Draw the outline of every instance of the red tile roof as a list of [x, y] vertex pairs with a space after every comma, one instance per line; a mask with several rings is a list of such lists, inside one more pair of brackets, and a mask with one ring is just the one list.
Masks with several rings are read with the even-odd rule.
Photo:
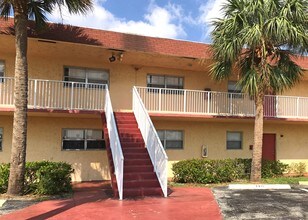
[[[204, 58], [211, 59], [211, 45], [202, 43], [193, 42], [163, 38], [151, 37], [108, 31], [60, 24], [48, 23], [48, 28], [37, 33], [34, 28], [34, 23], [30, 21], [28, 32], [28, 36], [32, 38], [39, 38], [47, 40], [59, 41], [84, 44], [98, 46], [109, 49], [132, 51], [137, 51], [167, 55], [180, 57], [195, 58]], [[0, 18], [0, 34], [7, 34], [11, 35], [14, 34], [14, 22], [11, 18], [6, 21]], [[306, 56], [295, 60], [303, 68], [308, 70], [308, 57]]]
[[[99, 46], [104, 48], [131, 51], [138, 51], [182, 57], [201, 58], [210, 58], [210, 45], [199, 43], [161, 38], [143, 36], [102, 30], [87, 28], [52, 23], [48, 23], [48, 28], [44, 31], [37, 33], [34, 30], [34, 24], [30, 21], [29, 30], [29, 37], [50, 40], [84, 44]], [[14, 34], [13, 24], [13, 19], [8, 19], [8, 21], [0, 20], [0, 34]]]

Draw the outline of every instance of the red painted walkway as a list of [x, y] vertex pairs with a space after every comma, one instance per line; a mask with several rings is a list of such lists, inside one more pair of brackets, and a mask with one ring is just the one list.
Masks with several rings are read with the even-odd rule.
[[151, 220], [157, 219], [161, 220], [168, 219], [184, 219], [188, 220], [205, 219], [212, 219], [210, 220], [222, 219], [219, 208], [210, 189], [206, 188], [172, 188], [173, 192], [168, 198], [148, 197], [143, 199], [131, 200], [125, 200], [121, 201], [110, 198], [111, 189], [108, 184], [100, 182], [82, 183], [75, 186], [74, 189], [75, 193], [72, 199], [45, 201], [13, 213], [6, 215], [0, 217], [1, 220], [10, 219], [14, 220], [25, 219], [33, 220], [40, 219], [76, 219], [80, 220], [87, 219], [116, 219], [134, 219]]

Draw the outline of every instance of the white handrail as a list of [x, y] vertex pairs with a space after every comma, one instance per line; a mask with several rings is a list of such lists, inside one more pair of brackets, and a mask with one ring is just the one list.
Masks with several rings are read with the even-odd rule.
[[105, 108], [105, 112], [108, 131], [109, 139], [110, 146], [112, 154], [114, 168], [114, 172], [116, 177], [117, 184], [119, 196], [119, 199], [122, 200], [123, 198], [123, 184], [124, 162], [124, 158], [118, 133], [114, 115], [112, 105], [108, 88], [106, 89]]
[[[148, 112], [155, 113], [163, 112], [161, 113], [194, 114], [206, 115], [223, 116], [236, 116], [253, 117], [255, 114], [255, 104], [253, 99], [248, 94], [242, 93], [232, 93], [224, 92], [206, 91], [174, 89], [139, 87], [136, 88]], [[299, 118], [308, 119], [308, 97], [283, 96], [277, 95], [265, 95], [264, 110], [264, 116], [272, 118]]]
[[[33, 79], [29, 79], [28, 90], [28, 109], [42, 109], [65, 110], [103, 110], [104, 108], [105, 90], [106, 86], [105, 84], [87, 83], [63, 81]], [[10, 108], [14, 108], [14, 102], [13, 98], [14, 90], [14, 78], [10, 77], [0, 77], [0, 106], [2, 106]]]
[[143, 138], [147, 149], [149, 153], [153, 166], [163, 192], [164, 196], [167, 197], [167, 193], [168, 163], [168, 158], [166, 153], [159, 138], [155, 128], [142, 101], [140, 96], [135, 86], [133, 89], [133, 111]]

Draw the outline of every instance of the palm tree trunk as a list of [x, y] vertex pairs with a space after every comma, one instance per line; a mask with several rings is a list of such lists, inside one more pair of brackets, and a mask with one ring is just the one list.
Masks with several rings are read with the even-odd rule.
[[[28, 23], [27, 13], [22, 13], [25, 11], [20, 8], [25, 8], [20, 5], [14, 8], [15, 36], [16, 55], [15, 60], [15, 76], [14, 99], [15, 109], [14, 113], [13, 128], [13, 133], [11, 155], [10, 169], [9, 184], [7, 193], [13, 195], [21, 195], [23, 192], [25, 169], [26, 149], [27, 131], [27, 119], [28, 85], [28, 77], [27, 54], [27, 21]], [[18, 9], [21, 11], [20, 13]]]
[[254, 133], [254, 139], [253, 152], [252, 159], [251, 172], [251, 176], [250, 178], [251, 182], [260, 182], [261, 178], [261, 171], [262, 155], [263, 135], [263, 125], [264, 99], [264, 95], [262, 92], [256, 96], [256, 102], [255, 100], [256, 108], [255, 122]]

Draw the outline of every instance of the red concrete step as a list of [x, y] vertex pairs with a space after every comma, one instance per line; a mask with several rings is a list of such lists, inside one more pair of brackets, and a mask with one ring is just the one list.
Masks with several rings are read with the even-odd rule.
[[125, 154], [130, 153], [128, 154], [133, 154], [137, 153], [140, 154], [146, 154], [148, 153], [146, 148], [136, 147], [131, 147], [129, 148], [122, 148], [122, 152]]
[[150, 159], [149, 155], [147, 154], [149, 153], [125, 153], [124, 157], [124, 161], [126, 159]]
[[126, 124], [118, 124], [118, 126], [117, 124], [118, 130], [125, 129], [138, 129], [139, 131], [138, 125], [136, 124], [130, 124], [124, 123]]
[[150, 179], [148, 180], [136, 180], [124, 181], [123, 185], [124, 189], [133, 188], [145, 188], [160, 187], [160, 186], [159, 182], [155, 179]]
[[142, 136], [140, 132], [138, 133], [133, 133], [135, 134], [131, 133], [119, 133], [119, 136], [122, 141], [124, 138], [127, 139], [138, 139], [138, 140], [142, 139]]
[[124, 143], [126, 142], [133, 143], [142, 143], [140, 142], [144, 143], [142, 136], [140, 134], [140, 137], [132, 137], [134, 136], [128, 137], [120, 137], [120, 141]]
[[124, 181], [135, 180], [140, 180], [153, 179], [157, 179], [156, 173], [152, 172], [140, 172], [138, 173], [124, 173]]
[[124, 166], [135, 165], [152, 165], [152, 164], [151, 160], [145, 159], [125, 159], [124, 162]]
[[145, 146], [144, 142], [125, 142], [121, 140], [123, 139], [119, 140], [121, 141], [121, 145], [123, 149], [126, 148], [139, 148], [137, 147], [141, 148], [145, 148]]
[[126, 120], [118, 120], [117, 123], [118, 125], [123, 124], [127, 124], [138, 125], [136, 120], [134, 119], [128, 119]]
[[135, 120], [135, 116], [133, 115], [116, 115], [115, 117], [117, 121], [124, 120]]
[[153, 187], [151, 188], [134, 188], [124, 189], [123, 192], [124, 198], [137, 197], [154, 196], [162, 196], [162, 192], [161, 188], [157, 187]]
[[130, 166], [125, 166], [124, 169], [124, 173], [133, 173], [148, 172], [153, 172], [154, 169], [152, 165], [133, 165], [135, 166], [128, 165]]
[[139, 128], [119, 128], [118, 126], [118, 131], [121, 135], [123, 133], [132, 134], [141, 134]]

